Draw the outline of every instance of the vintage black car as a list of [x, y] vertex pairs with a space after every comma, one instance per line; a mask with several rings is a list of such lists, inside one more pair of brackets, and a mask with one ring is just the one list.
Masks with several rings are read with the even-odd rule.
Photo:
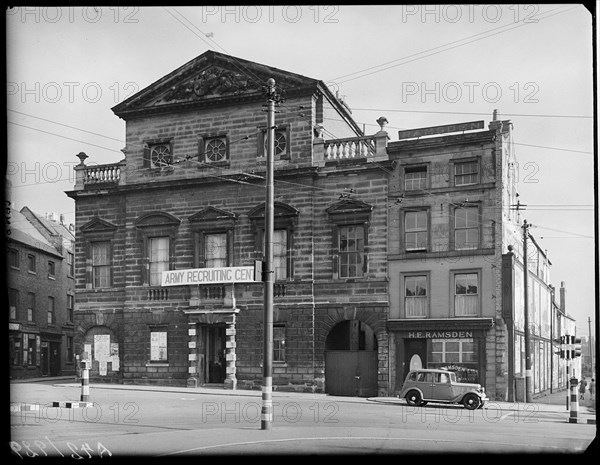
[[430, 402], [461, 404], [466, 408], [472, 410], [483, 407], [484, 403], [489, 399], [486, 397], [485, 390], [480, 384], [468, 383], [461, 383], [457, 382], [455, 373], [450, 371], [435, 369], [420, 369], [410, 371], [407, 375], [398, 398], [405, 398], [407, 403], [412, 406], [422, 406]]

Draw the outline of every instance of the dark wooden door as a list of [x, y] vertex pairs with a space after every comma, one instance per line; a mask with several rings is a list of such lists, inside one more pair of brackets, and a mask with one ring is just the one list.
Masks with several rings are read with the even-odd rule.
[[364, 397], [377, 396], [378, 390], [377, 382], [378, 360], [378, 356], [377, 351], [340, 350], [342, 351], [325, 351], [325, 380], [326, 392], [331, 395]]
[[50, 376], [56, 376], [60, 375], [61, 371], [60, 354], [60, 343], [53, 342], [49, 343], [50, 355]]

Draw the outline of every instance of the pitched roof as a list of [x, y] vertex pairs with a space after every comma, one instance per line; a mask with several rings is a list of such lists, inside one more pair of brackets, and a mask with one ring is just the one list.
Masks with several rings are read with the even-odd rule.
[[57, 250], [35, 227], [21, 212], [11, 209], [11, 214], [6, 226], [7, 237], [12, 241], [16, 241], [49, 254], [57, 256], [62, 258], [61, 254]]

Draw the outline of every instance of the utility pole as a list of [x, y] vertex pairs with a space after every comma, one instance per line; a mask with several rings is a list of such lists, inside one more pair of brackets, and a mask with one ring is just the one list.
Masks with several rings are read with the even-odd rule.
[[524, 321], [525, 343], [525, 381], [526, 395], [525, 402], [530, 404], [533, 400], [533, 388], [532, 381], [531, 358], [530, 336], [529, 317], [528, 292], [528, 274], [527, 251], [527, 242], [528, 230], [530, 226], [525, 219], [522, 226], [523, 230], [523, 255], [524, 277]]
[[271, 78], [267, 82], [267, 115], [266, 179], [265, 226], [264, 236], [265, 267], [263, 271], [264, 291], [264, 328], [263, 357], [263, 372], [261, 426], [261, 430], [271, 430], [273, 418], [272, 397], [272, 365], [273, 343], [273, 290], [274, 278], [273, 265], [274, 207], [274, 137], [275, 127], [274, 120], [276, 95], [275, 94], [275, 80]]

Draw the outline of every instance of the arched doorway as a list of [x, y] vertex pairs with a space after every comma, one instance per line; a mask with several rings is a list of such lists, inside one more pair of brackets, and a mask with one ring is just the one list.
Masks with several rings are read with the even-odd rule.
[[359, 320], [355, 319], [340, 322], [329, 332], [325, 344], [325, 392], [331, 395], [368, 397], [377, 395], [378, 354], [377, 339], [372, 328]]

